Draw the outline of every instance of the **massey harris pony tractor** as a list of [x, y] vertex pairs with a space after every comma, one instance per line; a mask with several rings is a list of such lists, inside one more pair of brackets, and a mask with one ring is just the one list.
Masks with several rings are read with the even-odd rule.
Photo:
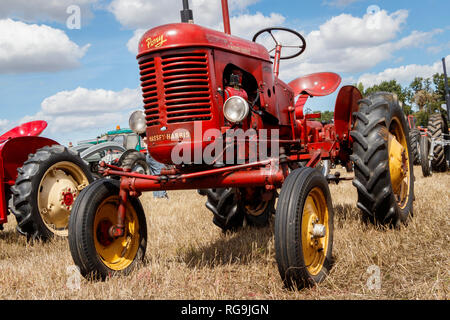
[[46, 121], [33, 121], [21, 125], [0, 136], [0, 229], [6, 223], [9, 212], [13, 213], [17, 221], [17, 231], [31, 240], [39, 239], [46, 240], [54, 236], [66, 237], [68, 232], [69, 215], [74, 201], [82, 189], [86, 187], [93, 179], [88, 167], [79, 156], [53, 140], [39, 136], [47, 126]]
[[[147, 239], [147, 226], [144, 211], [138, 197], [145, 191], [196, 189], [206, 190], [214, 222], [224, 230], [236, 229], [245, 222], [259, 226], [268, 224], [271, 214], [275, 211], [274, 233], [277, 265], [283, 282], [288, 288], [300, 288], [321, 282], [332, 267], [333, 221], [333, 207], [328, 185], [330, 181], [338, 182], [344, 179], [338, 175], [324, 175], [314, 167], [326, 159], [356, 172], [353, 182], [358, 192], [358, 206], [366, 220], [375, 223], [395, 226], [405, 221], [412, 214], [413, 196], [413, 168], [407, 123], [396, 96], [389, 93], [380, 92], [363, 99], [358, 89], [352, 86], [343, 86], [337, 96], [333, 124], [323, 125], [316, 120], [321, 114], [304, 114], [303, 107], [309, 98], [331, 94], [339, 87], [341, 78], [335, 73], [319, 73], [300, 77], [287, 84], [278, 78], [280, 61], [298, 56], [306, 49], [305, 39], [293, 29], [270, 28], [259, 31], [251, 42], [231, 35], [227, 1], [222, 0], [225, 33], [186, 22], [193, 17], [184, 0], [183, 22], [160, 26], [147, 31], [140, 40], [138, 57], [145, 110], [135, 112], [130, 119], [130, 127], [136, 132], [147, 136], [148, 150], [155, 159], [173, 167], [162, 171], [160, 175], [144, 175], [103, 163], [103, 175], [117, 176], [121, 179], [100, 179], [86, 187], [75, 200], [69, 224], [69, 242], [71, 254], [82, 275], [89, 279], [103, 279], [115, 274], [127, 274], [144, 259]], [[269, 50], [256, 42], [264, 34], [273, 39], [273, 48]], [[296, 35], [297, 43], [280, 43], [281, 33]], [[284, 56], [283, 51], [292, 47], [298, 52]]]

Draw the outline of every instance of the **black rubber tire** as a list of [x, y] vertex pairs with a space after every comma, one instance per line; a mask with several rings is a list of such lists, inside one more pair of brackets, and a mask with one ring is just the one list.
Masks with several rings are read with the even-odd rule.
[[61, 145], [54, 145], [52, 146], [46, 146], [36, 151], [36, 153], [30, 155], [21, 168], [18, 168], [18, 176], [15, 183], [11, 188], [13, 196], [13, 204], [10, 208], [17, 221], [17, 231], [21, 234], [26, 236], [28, 240], [38, 240], [46, 241], [56, 235], [45, 225], [38, 208], [38, 189], [45, 172], [52, 166], [63, 161], [71, 162], [80, 168], [90, 184], [94, 179], [88, 167], [85, 163], [76, 153]]
[[213, 223], [217, 226], [222, 229], [223, 232], [230, 231], [236, 231], [243, 226], [244, 218], [244, 213], [239, 204], [237, 190], [233, 188], [218, 188], [216, 189], [202, 189], [203, 193], [206, 193], [207, 199], [206, 206], [213, 214]]
[[[447, 122], [443, 115], [439, 114], [433, 114], [429, 117], [428, 126], [428, 131], [431, 135], [433, 139], [437, 139], [442, 140], [444, 139], [444, 133], [448, 134], [448, 127]], [[447, 171], [446, 151], [445, 147], [439, 145], [435, 145], [433, 152], [432, 167], [433, 171], [438, 172], [443, 172]]]
[[411, 146], [411, 151], [414, 161], [413, 159], [413, 164], [416, 165], [420, 165], [421, 163], [420, 143], [420, 135], [421, 137], [420, 130], [419, 130], [415, 128], [410, 130], [409, 134]]
[[430, 138], [425, 135], [420, 137], [421, 163], [422, 172], [424, 177], [427, 177], [432, 175], [432, 169], [431, 162], [429, 159], [429, 153], [431, 142], [430, 143]]
[[137, 172], [136, 167], [141, 167], [142, 168], [144, 172], [139, 172], [143, 174], [149, 175], [150, 173], [150, 169], [148, 164], [146, 161], [146, 157], [143, 153], [136, 151], [132, 150], [134, 151], [124, 153], [120, 159], [119, 162], [120, 166], [125, 169], [129, 169], [133, 172]]
[[350, 157], [354, 164], [355, 177], [352, 184], [357, 188], [358, 196], [357, 206], [361, 209], [363, 220], [376, 224], [397, 226], [401, 222], [405, 222], [413, 212], [414, 187], [413, 164], [410, 160], [407, 175], [409, 175], [409, 189], [405, 200], [400, 208], [392, 188], [389, 165], [388, 132], [395, 119], [400, 125], [406, 140], [408, 152], [408, 159], [412, 159], [408, 128], [403, 112], [397, 100], [390, 93], [378, 92], [359, 102], [360, 110], [354, 113], [356, 119], [354, 130], [350, 133], [353, 140], [353, 153]]
[[[333, 234], [334, 229], [333, 218], [334, 217], [332, 202], [327, 181], [323, 175], [318, 170], [307, 167], [302, 167], [294, 170], [290, 173], [282, 186], [276, 209], [274, 235], [276, 259], [280, 275], [286, 287], [292, 289], [298, 289], [312, 286], [323, 281], [333, 265], [332, 256]], [[325, 198], [328, 211], [328, 227], [329, 233], [328, 238], [327, 252], [320, 271], [315, 276], [308, 271], [303, 254], [302, 245], [302, 224], [304, 203], [311, 190], [316, 187], [321, 189]]]
[[120, 185], [120, 181], [112, 179], [100, 179], [92, 183], [81, 192], [74, 204], [69, 222], [69, 247], [74, 262], [79, 268], [82, 275], [86, 278], [103, 280], [111, 276], [118, 274], [128, 275], [140, 263], [144, 261], [145, 254], [147, 243], [147, 228], [145, 214], [139, 199], [130, 197], [128, 199], [136, 212], [139, 225], [139, 245], [135, 256], [131, 264], [122, 270], [113, 270], [103, 263], [95, 247], [94, 232], [93, 233], [95, 215], [100, 204], [109, 197], [119, 195]]
[[[241, 195], [242, 195], [239, 206], [244, 212], [245, 220], [249, 226], [260, 228], [268, 226], [270, 222], [271, 217], [275, 212], [275, 204], [277, 193], [273, 192], [271, 200], [262, 201], [262, 194], [265, 190], [262, 188], [257, 188], [251, 202], [244, 200], [244, 196], [242, 193], [246, 191], [241, 189]], [[256, 210], [259, 206], [263, 206], [260, 210]]]

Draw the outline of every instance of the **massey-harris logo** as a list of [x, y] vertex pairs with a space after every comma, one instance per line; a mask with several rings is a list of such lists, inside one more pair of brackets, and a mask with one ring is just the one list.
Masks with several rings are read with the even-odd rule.
[[150, 37], [146, 39], [147, 47], [147, 49], [154, 47], [157, 48], [162, 46], [167, 40], [168, 39], [164, 39], [164, 35], [159, 35], [159, 36], [152, 38]]

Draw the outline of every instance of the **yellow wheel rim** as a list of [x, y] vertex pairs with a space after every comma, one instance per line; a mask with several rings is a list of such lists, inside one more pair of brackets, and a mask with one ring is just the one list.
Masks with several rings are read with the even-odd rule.
[[398, 204], [401, 209], [405, 208], [408, 202], [410, 185], [410, 175], [409, 156], [407, 140], [400, 120], [396, 118], [393, 118], [389, 131], [388, 143], [389, 157], [389, 168], [392, 188]]
[[38, 209], [42, 219], [47, 228], [53, 233], [59, 236], [68, 236], [68, 222], [73, 203], [81, 190], [83, 190], [89, 183], [88, 179], [80, 167], [73, 163], [68, 161], [62, 161], [51, 166], [44, 174], [40, 182], [37, 195]]
[[124, 270], [132, 263], [136, 256], [138, 251], [140, 242], [139, 227], [139, 222], [136, 212], [130, 203], [127, 204], [124, 227], [125, 226], [124, 236], [114, 239], [109, 236], [109, 228], [117, 223], [117, 216], [119, 200], [119, 196], [110, 196], [101, 203], [97, 210], [94, 221], [94, 237], [95, 247], [98, 254], [103, 263], [109, 268], [116, 271]]
[[[329, 213], [324, 193], [319, 187], [314, 187], [309, 193], [304, 204], [302, 222], [302, 248], [305, 266], [311, 275], [317, 275], [321, 270], [323, 266], [327, 253], [329, 237]], [[320, 237], [315, 236], [314, 227], [317, 226], [323, 226], [325, 230], [325, 235]]]

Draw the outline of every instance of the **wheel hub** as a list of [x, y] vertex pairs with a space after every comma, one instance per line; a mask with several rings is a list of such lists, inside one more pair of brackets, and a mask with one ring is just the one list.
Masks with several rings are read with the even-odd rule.
[[404, 179], [407, 175], [408, 171], [406, 150], [393, 134], [389, 134], [389, 140], [388, 144], [389, 154], [389, 167], [392, 185], [395, 193], [400, 188]]

